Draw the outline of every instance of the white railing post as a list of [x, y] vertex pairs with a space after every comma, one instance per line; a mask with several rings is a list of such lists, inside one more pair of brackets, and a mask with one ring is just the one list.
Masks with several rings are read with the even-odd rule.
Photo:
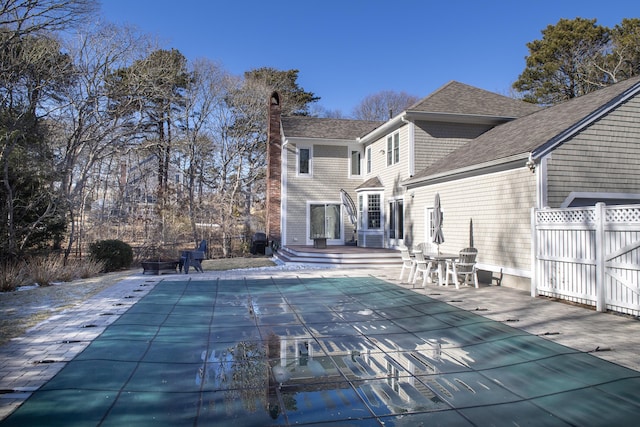
[[537, 259], [538, 247], [537, 229], [536, 214], [536, 209], [531, 207], [531, 286], [530, 292], [532, 297], [537, 297], [537, 293], [538, 285], [537, 281], [539, 264]]
[[605, 209], [606, 205], [601, 202], [597, 202], [595, 208], [595, 252], [596, 258], [595, 263], [596, 269], [595, 274], [596, 284], [596, 311], [603, 312], [606, 308], [606, 297], [605, 274]]

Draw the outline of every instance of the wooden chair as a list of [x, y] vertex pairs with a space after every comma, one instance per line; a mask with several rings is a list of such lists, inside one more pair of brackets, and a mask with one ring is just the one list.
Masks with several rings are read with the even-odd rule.
[[423, 288], [426, 287], [427, 278], [429, 278], [434, 269], [433, 268], [433, 264], [431, 260], [426, 260], [422, 251], [414, 251], [415, 261], [415, 270], [412, 283], [415, 285], [419, 274], [422, 274], [422, 278], [423, 282], [422, 284]]
[[464, 285], [470, 285], [472, 279], [476, 289], [479, 287], [476, 265], [477, 252], [478, 252], [476, 248], [466, 248], [461, 250], [457, 259], [447, 261], [446, 272], [446, 285], [449, 286], [449, 279], [451, 278], [455, 284], [457, 290], [461, 281]]
[[179, 264], [180, 273], [184, 269], [185, 274], [188, 274], [190, 266], [193, 266], [194, 269], [199, 272], [203, 272], [201, 261], [205, 259], [207, 250], [207, 244], [206, 240], [202, 240], [200, 244], [196, 250], [187, 251], [183, 251], [181, 257]]
[[413, 277], [415, 264], [413, 259], [410, 254], [408, 248], [401, 248], [401, 255], [403, 263], [402, 268], [399, 279], [400, 283], [402, 281], [405, 270], [409, 270], [408, 276], [407, 278], [407, 282], [411, 282]]

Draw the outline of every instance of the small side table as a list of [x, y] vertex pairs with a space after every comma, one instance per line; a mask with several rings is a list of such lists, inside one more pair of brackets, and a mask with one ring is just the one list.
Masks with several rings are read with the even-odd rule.
[[321, 249], [325, 249], [327, 245], [326, 244], [327, 239], [323, 237], [319, 237], [317, 238], [313, 238], [314, 244], [314, 248]]

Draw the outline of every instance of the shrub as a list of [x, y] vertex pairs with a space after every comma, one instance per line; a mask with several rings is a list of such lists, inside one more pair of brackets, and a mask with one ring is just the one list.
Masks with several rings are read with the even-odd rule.
[[29, 280], [25, 273], [25, 267], [24, 263], [16, 264], [17, 263], [4, 262], [0, 267], [0, 291], [5, 292], [12, 291], [21, 286], [29, 284]]
[[41, 286], [49, 286], [53, 282], [62, 280], [67, 275], [62, 256], [35, 256], [25, 260], [24, 271], [30, 283], [36, 283]]
[[91, 244], [89, 248], [92, 260], [98, 262], [104, 262], [104, 272], [116, 271], [122, 269], [129, 268], [133, 261], [133, 251], [130, 245], [119, 240], [111, 239], [113, 240], [107, 240], [97, 241]]
[[68, 267], [72, 268], [75, 274], [74, 278], [88, 278], [96, 276], [99, 273], [105, 270], [105, 265], [104, 261], [98, 261], [88, 258], [90, 259], [74, 260], [68, 264]]

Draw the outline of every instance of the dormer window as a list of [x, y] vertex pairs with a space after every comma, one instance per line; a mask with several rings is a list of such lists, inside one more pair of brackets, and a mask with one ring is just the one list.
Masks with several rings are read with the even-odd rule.
[[386, 152], [387, 158], [387, 167], [399, 163], [399, 132], [395, 133], [387, 137], [387, 148]]

